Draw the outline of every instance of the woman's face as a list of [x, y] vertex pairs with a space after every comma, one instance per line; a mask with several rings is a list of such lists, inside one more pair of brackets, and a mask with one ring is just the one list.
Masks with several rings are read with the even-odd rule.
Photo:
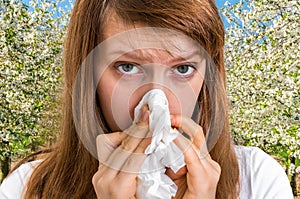
[[104, 41], [99, 45], [97, 57], [98, 61], [96, 76], [98, 81], [97, 92], [99, 102], [104, 116], [110, 128], [114, 131], [124, 130], [131, 125], [134, 117], [134, 109], [147, 91], [156, 88], [162, 89], [168, 98], [170, 114], [182, 114], [191, 117], [193, 113], [199, 93], [202, 87], [205, 70], [206, 61], [201, 55], [201, 50], [198, 45], [189, 38], [178, 32], [147, 27], [140, 24], [130, 25], [122, 23], [122, 20], [115, 16], [110, 18], [109, 22], [104, 29]]

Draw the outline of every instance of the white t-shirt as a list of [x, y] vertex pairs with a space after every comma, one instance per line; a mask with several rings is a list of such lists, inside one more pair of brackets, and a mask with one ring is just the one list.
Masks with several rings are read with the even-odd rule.
[[[277, 161], [257, 147], [250, 147], [236, 146], [236, 152], [239, 163], [241, 188], [239, 199], [293, 199], [292, 189], [291, 188], [287, 177], [283, 169]], [[34, 161], [22, 165], [4, 180], [0, 187], [0, 199], [22, 199], [22, 191], [34, 168], [40, 161]]]

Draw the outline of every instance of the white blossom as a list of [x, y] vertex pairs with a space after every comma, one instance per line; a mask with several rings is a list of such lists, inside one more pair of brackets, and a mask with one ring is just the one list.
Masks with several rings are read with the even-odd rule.
[[[49, 139], [49, 134], [44, 133], [53, 129], [42, 127], [41, 120], [48, 114], [47, 110], [57, 100], [53, 98], [59, 90], [61, 83], [61, 69], [62, 65], [61, 60], [62, 45], [69, 14], [68, 12], [61, 13], [60, 17], [55, 17], [56, 10], [59, 9], [55, 5], [61, 1], [51, 2], [46, 0], [30, 1], [28, 9], [21, 0], [15, 0], [13, 1], [0, 1], [0, 7], [5, 12], [0, 12], [0, 83], [0, 159], [7, 157], [23, 156], [31, 151], [33, 146], [42, 144]], [[58, 24], [65, 24], [59, 28]]]
[[226, 31], [226, 51], [225, 55], [227, 70], [228, 93], [231, 103], [231, 129], [234, 138], [239, 144], [257, 146], [269, 153], [283, 159], [283, 163], [288, 167], [288, 174], [293, 175], [299, 172], [300, 160], [299, 156], [300, 146], [299, 140], [300, 134], [300, 62], [300, 49], [299, 45], [300, 37], [300, 5], [298, 0], [292, 0], [270, 1], [266, 0], [258, 1], [243, 0], [242, 3], [238, 3], [234, 5], [226, 4], [222, 9], [222, 13], [231, 22]]

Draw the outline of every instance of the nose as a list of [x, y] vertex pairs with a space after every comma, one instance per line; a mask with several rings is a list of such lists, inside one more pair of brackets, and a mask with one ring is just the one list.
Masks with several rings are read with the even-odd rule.
[[169, 108], [171, 113], [175, 114], [179, 114], [181, 109], [181, 106], [178, 94], [178, 91], [174, 90], [173, 86], [169, 84], [173, 82], [169, 82], [168, 77], [168, 73], [170, 69], [169, 67], [162, 64], [152, 63], [151, 64], [147, 64], [144, 68], [146, 70], [147, 76], [144, 80], [143, 84], [138, 87], [132, 94], [130, 97], [130, 104], [129, 106], [131, 110], [130, 113], [133, 119], [133, 111], [135, 107], [136, 107], [143, 97], [147, 92], [154, 89], [158, 89], [162, 90], [165, 94], [169, 103]]
[[145, 87], [148, 87], [146, 90], [147, 93], [149, 90], [155, 89], [159, 89], [162, 90], [166, 95], [166, 92], [171, 92], [167, 90], [169, 90], [165, 85], [160, 83], [159, 81], [159, 83], [156, 82], [150, 83], [149, 82], [148, 86]]
[[155, 88], [161, 88], [162, 85], [166, 85], [167, 83], [167, 74], [170, 69], [169, 67], [159, 63], [151, 63], [145, 65], [145, 71], [147, 75], [147, 76], [144, 80], [144, 84], [148, 84], [153, 86], [150, 87]]
[[167, 98], [169, 105], [170, 112], [173, 114], [179, 114], [180, 112], [179, 110], [181, 109], [180, 102], [178, 98], [174, 92], [163, 84], [153, 83], [153, 82], [144, 85], [140, 87], [131, 95], [130, 100], [130, 105], [129, 105], [131, 108], [130, 114], [133, 119], [133, 115], [134, 109], [138, 104], [146, 93], [151, 90], [155, 89], [159, 89], [163, 91], [165, 94]]

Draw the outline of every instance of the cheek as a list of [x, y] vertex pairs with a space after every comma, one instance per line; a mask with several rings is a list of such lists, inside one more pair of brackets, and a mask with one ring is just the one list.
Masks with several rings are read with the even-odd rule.
[[174, 92], [170, 95], [168, 95], [168, 97], [170, 109], [171, 114], [181, 114], [191, 118], [194, 111], [195, 106], [203, 84], [203, 79], [199, 76], [190, 81], [188, 85], [187, 85], [183, 88], [179, 89], [175, 89], [171, 90]]
[[105, 119], [111, 130], [115, 131], [124, 130], [128, 128], [132, 122], [130, 117], [128, 108], [129, 100], [128, 92], [119, 86], [117, 79], [110, 75], [110, 73], [105, 73], [101, 78], [99, 82], [97, 87], [98, 99], [101, 107], [102, 113]]
[[114, 88], [115, 88], [116, 82], [113, 77], [112, 73], [108, 70], [106, 70], [101, 77], [98, 83], [97, 88], [98, 98], [103, 112], [109, 112], [109, 110], [111, 106], [111, 101]]
[[110, 118], [112, 117], [111, 114], [111, 104], [112, 92], [114, 85], [112, 82], [107, 82], [109, 79], [102, 77], [98, 84], [97, 89], [97, 94], [100, 106], [105, 119], [109, 123]]
[[101, 108], [104, 116], [109, 126], [113, 131], [124, 130], [128, 128], [132, 123], [134, 116], [134, 110], [144, 95], [151, 89], [158, 88], [164, 91], [167, 97], [169, 104], [170, 114], [181, 114], [186, 116], [191, 117], [193, 113], [195, 105], [201, 89], [203, 81], [201, 77], [196, 77], [183, 87], [179, 88], [175, 86], [166, 87], [149, 84], [137, 87], [138, 86], [133, 87], [127, 86], [119, 82], [118, 79], [114, 78], [108, 74], [102, 76], [97, 88], [98, 96]]
[[170, 109], [170, 113], [173, 114], [179, 114], [184, 115], [188, 117], [191, 117], [193, 113], [197, 100], [199, 93], [200, 92], [194, 92], [194, 90], [189, 88], [190, 89], [186, 88], [188, 89], [180, 90], [176, 91], [176, 96], [174, 95], [168, 96], [169, 103]]

